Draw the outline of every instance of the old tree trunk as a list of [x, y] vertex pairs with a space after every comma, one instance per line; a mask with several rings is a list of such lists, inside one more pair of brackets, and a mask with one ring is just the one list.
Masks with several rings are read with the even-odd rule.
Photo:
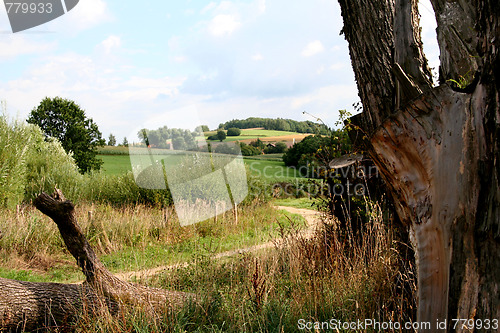
[[100, 262], [77, 223], [73, 204], [65, 199], [61, 192], [57, 189], [53, 196], [42, 193], [34, 202], [35, 206], [43, 213], [52, 218], [57, 225], [61, 235], [68, 250], [75, 258], [86, 278], [85, 282], [81, 284], [37, 283], [17, 281], [0, 278], [0, 331], [29, 331], [47, 327], [67, 327], [85, 312], [95, 315], [104, 311], [115, 314], [127, 307], [139, 306], [146, 311], [164, 311], [167, 307], [180, 305], [191, 295], [142, 286], [122, 281], [112, 275]]
[[[418, 276], [418, 321], [432, 322], [432, 331], [438, 331], [435, 320], [448, 320], [448, 330], [473, 331], [471, 326], [452, 325], [452, 319], [500, 320], [500, 191], [499, 187], [500, 69], [500, 27], [499, 23], [500, 5], [498, 0], [431, 0], [438, 26], [437, 32], [440, 49], [440, 85], [434, 88], [421, 43], [417, 0], [339, 0], [344, 21], [343, 33], [348, 42], [353, 67], [364, 112], [352, 119], [359, 126], [361, 141], [379, 168], [389, 187], [401, 220], [408, 226], [415, 242]], [[459, 87], [452, 80], [459, 82]]]

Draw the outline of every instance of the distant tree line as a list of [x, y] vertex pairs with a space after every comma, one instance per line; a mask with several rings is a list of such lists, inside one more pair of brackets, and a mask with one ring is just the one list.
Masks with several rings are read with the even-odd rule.
[[157, 148], [170, 149], [172, 143], [173, 149], [180, 150], [189, 150], [197, 147], [196, 141], [196, 137], [202, 135], [201, 128], [194, 132], [185, 129], [169, 128], [166, 125], [155, 130], [141, 129], [137, 134], [142, 143], [148, 146]]
[[288, 119], [278, 118], [276, 119], [266, 118], [251, 117], [243, 120], [234, 119], [219, 125], [219, 128], [227, 129], [232, 128], [246, 129], [251, 128], [257, 128], [261, 127], [267, 130], [273, 130], [288, 131], [302, 133], [311, 133], [325, 135], [329, 134], [328, 129], [325, 125], [316, 123], [309, 121], [299, 121]]

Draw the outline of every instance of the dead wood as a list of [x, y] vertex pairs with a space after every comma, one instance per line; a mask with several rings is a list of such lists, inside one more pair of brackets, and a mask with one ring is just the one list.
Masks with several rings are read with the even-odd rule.
[[0, 278], [0, 331], [30, 331], [46, 327], [69, 327], [83, 313], [97, 313], [103, 309], [114, 315], [127, 308], [135, 306], [139, 306], [146, 311], [161, 312], [168, 308], [173, 308], [181, 306], [186, 302], [195, 298], [192, 294], [182, 293], [147, 287], [120, 280], [111, 274], [99, 260], [82, 231], [76, 220], [74, 205], [66, 199], [60, 190], [56, 189], [52, 196], [45, 193], [40, 194], [34, 201], [36, 208], [51, 218], [56, 224], [67, 248], [76, 260], [86, 278], [85, 282], [81, 284], [37, 283], [4, 279]]

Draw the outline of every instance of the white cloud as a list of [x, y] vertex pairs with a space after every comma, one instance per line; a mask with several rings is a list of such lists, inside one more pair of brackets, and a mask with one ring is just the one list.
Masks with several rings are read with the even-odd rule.
[[58, 32], [75, 33], [94, 27], [104, 22], [111, 21], [113, 18], [105, 1], [103, 0], [82, 0], [70, 11], [65, 15], [48, 23], [48, 27], [50, 30], [54, 30]]
[[101, 47], [106, 55], [112, 54], [113, 50], [120, 47], [121, 45], [121, 39], [119, 36], [111, 35], [102, 42], [100, 43], [99, 47]]
[[264, 59], [264, 57], [259, 53], [257, 53], [252, 56], [252, 60], [256, 61], [260, 61]]
[[260, 12], [263, 13], [266, 11], [266, 0], [257, 0], [257, 6]]
[[0, 39], [0, 59], [7, 59], [14, 58], [21, 55], [32, 54], [41, 54], [48, 51], [52, 50], [56, 47], [56, 43], [52, 42], [50, 43], [41, 43], [34, 40], [23, 35], [17, 34], [19, 35], [5, 35], [6, 38]]
[[305, 57], [309, 57], [315, 55], [324, 51], [324, 47], [322, 43], [318, 40], [315, 41], [311, 42], [310, 42], [302, 52], [301, 55]]
[[290, 103], [291, 109], [300, 109], [307, 108], [311, 110], [319, 109], [310, 106], [318, 104], [332, 104], [334, 103], [340, 105], [340, 108], [349, 108], [353, 101], [357, 100], [357, 87], [352, 83], [351, 85], [331, 85], [320, 88], [313, 92], [297, 97], [291, 99]]
[[214, 2], [210, 2], [209, 4], [202, 9], [200, 13], [203, 14], [205, 14], [210, 11], [214, 10], [217, 6], [218, 5]]
[[211, 21], [208, 26], [209, 32], [213, 35], [217, 37], [231, 34], [241, 26], [241, 23], [238, 18], [232, 15], [225, 15], [221, 14], [214, 17]]

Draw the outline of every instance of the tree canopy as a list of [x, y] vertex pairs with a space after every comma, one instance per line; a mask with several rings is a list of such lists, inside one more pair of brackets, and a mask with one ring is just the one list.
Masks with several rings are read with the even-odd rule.
[[108, 144], [110, 146], [115, 146], [116, 144], [116, 137], [112, 134], [109, 135]]
[[197, 147], [196, 141], [196, 137], [201, 134], [201, 127], [198, 128], [196, 132], [190, 132], [189, 130], [176, 128], [168, 128], [167, 125], [154, 130], [142, 129], [138, 132], [138, 136], [143, 143], [152, 147], [169, 149], [171, 144], [173, 144], [173, 148], [177, 150], [183, 150], [192, 149]]
[[226, 132], [223, 130], [218, 130], [217, 133], [217, 137], [221, 142], [226, 139]]
[[97, 158], [97, 147], [105, 145], [105, 141], [102, 137], [97, 125], [91, 118], [87, 118], [83, 109], [73, 101], [59, 97], [50, 98], [46, 96], [39, 105], [39, 106], [33, 109], [27, 121], [29, 123], [38, 125], [47, 137], [55, 138], [60, 141], [62, 146], [67, 153], [71, 152], [81, 173], [87, 172], [91, 170], [99, 170], [103, 161]]
[[267, 130], [272, 130], [291, 131], [301, 133], [311, 133], [324, 135], [328, 134], [328, 129], [325, 125], [316, 123], [309, 121], [299, 121], [288, 119], [278, 118], [276, 119], [266, 118], [251, 117], [243, 120], [235, 119], [219, 125], [219, 128], [227, 129], [234, 128], [244, 129], [253, 128], [259, 128], [261, 127]]

